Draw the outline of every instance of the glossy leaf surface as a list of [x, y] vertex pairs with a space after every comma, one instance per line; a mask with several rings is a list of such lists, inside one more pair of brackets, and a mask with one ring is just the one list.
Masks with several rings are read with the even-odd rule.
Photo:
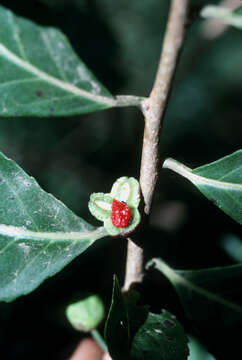
[[51, 195], [43, 191], [34, 179], [26, 174], [14, 161], [10, 160], [0, 153], [0, 300], [9, 301], [21, 295], [29, 293], [37, 287], [42, 281], [58, 272], [66, 265], [90, 246], [97, 239], [103, 237], [108, 233], [102, 228], [94, 228], [69, 210], [66, 206]]
[[122, 360], [128, 358], [129, 348], [130, 334], [128, 314], [127, 308], [120, 288], [118, 280], [116, 276], [114, 276], [112, 298], [111, 305], [105, 327], [105, 338], [109, 353], [113, 360]]

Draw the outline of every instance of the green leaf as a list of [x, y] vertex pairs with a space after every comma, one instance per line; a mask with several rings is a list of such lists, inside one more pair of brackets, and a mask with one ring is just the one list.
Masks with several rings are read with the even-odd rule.
[[69, 210], [66, 206], [49, 194], [43, 191], [34, 179], [26, 174], [17, 164], [0, 153], [0, 275], [0, 301], [10, 301], [21, 295], [31, 292], [44, 280], [60, 271], [63, 267], [84, 251], [96, 240], [107, 235], [105, 228], [94, 228]]
[[104, 307], [102, 302], [100, 298], [96, 295], [90, 295], [84, 297], [79, 301], [69, 305], [66, 310], [66, 315], [69, 321], [75, 329], [80, 331], [89, 332], [96, 328], [104, 318]]
[[182, 327], [176, 319], [175, 316], [164, 310], [159, 315], [148, 312], [147, 307], [143, 306], [137, 306], [136, 304], [139, 298], [139, 294], [135, 291], [131, 291], [123, 295], [119, 286], [118, 279], [114, 277], [112, 301], [105, 329], [105, 336], [109, 352], [113, 360], [122, 360], [126, 359], [135, 360], [186, 360], [189, 353], [187, 343], [188, 341]]
[[211, 18], [219, 20], [224, 23], [230, 25], [231, 25], [239, 29], [242, 29], [242, 6], [241, 6], [234, 10], [219, 6], [207, 5], [209, 6], [204, 7], [201, 12], [201, 16], [205, 18]]
[[237, 8], [232, 11], [232, 13], [238, 15], [242, 15], [242, 6], [241, 6]]
[[130, 332], [129, 325], [128, 314], [125, 302], [122, 295], [118, 280], [116, 276], [114, 276], [113, 287], [112, 299], [110, 308], [107, 320], [105, 326], [105, 338], [107, 345], [109, 353], [113, 360], [123, 360], [128, 358], [129, 350]]
[[[166, 276], [173, 286], [178, 294], [183, 307], [190, 322], [197, 331], [199, 331], [205, 341], [209, 342], [214, 333], [219, 340], [218, 347], [221, 353], [226, 351], [230, 352], [231, 346], [240, 348], [240, 345], [236, 339], [242, 326], [242, 290], [240, 285], [242, 280], [242, 264], [230, 266], [213, 268], [200, 270], [176, 270], [167, 265], [162, 259], [153, 259], [147, 265], [147, 267], [153, 266], [165, 276]], [[232, 346], [228, 339], [228, 334], [233, 340]]]
[[192, 170], [175, 160], [169, 158], [165, 160], [163, 167], [168, 168], [185, 177], [195, 185], [207, 198], [213, 202], [222, 210], [240, 224], [242, 224], [242, 150], [238, 150], [230, 155], [211, 163]]
[[1, 6], [0, 8], [0, 116], [53, 116], [72, 115], [91, 112], [116, 106], [116, 101], [87, 68], [74, 52], [65, 36], [58, 30], [54, 28], [46, 28], [35, 24], [28, 20], [16, 16], [10, 11]]
[[189, 348], [190, 356], [189, 354], [188, 360], [215, 360], [215, 358], [209, 353], [206, 350], [195, 338], [191, 337], [189, 337], [189, 345], [188, 343]]
[[229, 293], [232, 297], [232, 293], [238, 291], [238, 289], [232, 289], [232, 281], [242, 279], [242, 264], [223, 267], [218, 267], [199, 270], [175, 270], [170, 267], [161, 259], [153, 259], [146, 265], [149, 267], [153, 265], [167, 277], [175, 288], [180, 296], [182, 301], [187, 308], [188, 306], [187, 300], [192, 301], [192, 296], [197, 294], [206, 299], [215, 303], [220, 304], [227, 308], [236, 312], [242, 316], [242, 306], [236, 304], [232, 301], [226, 299], [226, 294], [227, 288], [230, 288]]
[[225, 234], [222, 238], [221, 242], [221, 246], [229, 257], [235, 261], [238, 262], [242, 262], [242, 241], [239, 237], [234, 234]]
[[164, 309], [160, 315], [149, 313], [143, 325], [139, 328], [134, 337], [131, 348], [131, 360], [143, 360], [147, 359], [152, 360], [186, 360], [189, 354], [188, 345], [188, 340], [181, 325], [179, 323], [174, 316]]

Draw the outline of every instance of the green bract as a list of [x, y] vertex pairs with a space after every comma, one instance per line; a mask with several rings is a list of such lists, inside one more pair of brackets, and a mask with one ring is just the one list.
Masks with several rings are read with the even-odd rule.
[[[95, 217], [99, 220], [104, 222], [104, 226], [106, 230], [109, 234], [113, 236], [122, 235], [132, 232], [136, 228], [140, 221], [140, 214], [138, 208], [140, 201], [140, 190], [138, 181], [132, 177], [122, 177], [117, 179], [113, 185], [110, 193], [106, 194], [102, 193], [95, 193], [91, 194], [90, 199], [88, 206], [91, 213]], [[131, 211], [132, 219], [131, 223], [127, 227], [123, 228], [118, 228], [113, 225], [110, 217], [111, 213], [112, 203], [113, 199], [120, 201], [125, 202]]]

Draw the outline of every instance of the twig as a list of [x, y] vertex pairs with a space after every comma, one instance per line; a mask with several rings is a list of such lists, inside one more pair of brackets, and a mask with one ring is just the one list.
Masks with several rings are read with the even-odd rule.
[[137, 245], [131, 240], [133, 239], [128, 238], [127, 252], [126, 267], [125, 279], [123, 289], [123, 291], [128, 291], [131, 285], [136, 285], [142, 283], [143, 277], [143, 249]]
[[[184, 41], [189, 4], [190, 0], [172, 0], [170, 10], [160, 61], [154, 85], [149, 98], [143, 101], [143, 110], [145, 118], [145, 124], [140, 175], [140, 181], [141, 189], [144, 200], [144, 212], [149, 217], [155, 187], [157, 182], [159, 158], [158, 150], [161, 126], [164, 116], [173, 78], [181, 49]], [[128, 290], [133, 283], [141, 283], [143, 276], [143, 250], [128, 238], [128, 246], [126, 266], [126, 273], [124, 285], [124, 290]]]

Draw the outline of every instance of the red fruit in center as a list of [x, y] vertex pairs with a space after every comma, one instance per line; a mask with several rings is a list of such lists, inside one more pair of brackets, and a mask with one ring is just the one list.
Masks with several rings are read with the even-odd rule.
[[111, 213], [111, 219], [113, 226], [117, 227], [118, 228], [123, 228], [128, 226], [131, 218], [131, 212], [129, 208], [126, 204], [115, 199], [114, 198], [112, 202]]

